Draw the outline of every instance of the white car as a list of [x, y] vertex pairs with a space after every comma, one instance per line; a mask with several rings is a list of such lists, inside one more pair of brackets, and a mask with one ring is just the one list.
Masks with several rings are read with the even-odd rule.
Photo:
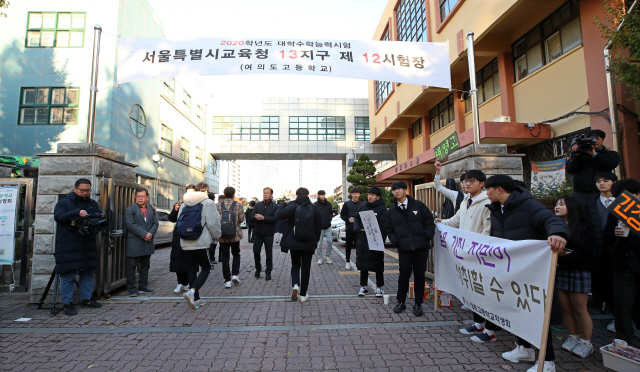
[[333, 241], [339, 241], [339, 229], [340, 227], [345, 225], [345, 223], [341, 218], [340, 216], [336, 216], [332, 219], [331, 223], [332, 237]]
[[154, 245], [166, 244], [172, 242], [173, 232], [175, 223], [169, 221], [168, 216], [171, 210], [160, 209], [156, 209], [158, 214], [158, 218], [159, 224], [158, 229], [154, 238]]

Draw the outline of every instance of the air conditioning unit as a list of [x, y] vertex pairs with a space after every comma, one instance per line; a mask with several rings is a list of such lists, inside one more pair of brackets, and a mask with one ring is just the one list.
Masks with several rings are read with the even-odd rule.
[[492, 120], [490, 121], [495, 122], [511, 122], [510, 116], [501, 116]]

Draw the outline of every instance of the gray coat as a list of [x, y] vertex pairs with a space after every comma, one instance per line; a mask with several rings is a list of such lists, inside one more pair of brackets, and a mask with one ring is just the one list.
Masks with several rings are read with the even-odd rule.
[[143, 239], [147, 232], [155, 236], [159, 225], [157, 212], [151, 205], [147, 204], [147, 217], [146, 222], [139, 207], [135, 203], [126, 209], [125, 214], [125, 223], [127, 242], [126, 257], [138, 257], [154, 254], [154, 244], [153, 237], [149, 242]]

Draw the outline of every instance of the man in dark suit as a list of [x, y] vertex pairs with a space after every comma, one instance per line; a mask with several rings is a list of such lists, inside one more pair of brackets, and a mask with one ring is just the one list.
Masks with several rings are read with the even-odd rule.
[[[148, 274], [150, 266], [150, 258], [154, 251], [154, 244], [153, 239], [159, 226], [157, 214], [155, 208], [148, 204], [149, 196], [147, 189], [140, 188], [136, 190], [135, 198], [136, 203], [127, 208], [125, 212], [125, 223], [127, 240], [126, 259], [126, 278], [127, 288], [131, 297], [136, 297], [139, 292], [151, 293], [154, 291], [148, 287]], [[136, 288], [135, 268], [139, 265], [139, 270], [138, 287]]]

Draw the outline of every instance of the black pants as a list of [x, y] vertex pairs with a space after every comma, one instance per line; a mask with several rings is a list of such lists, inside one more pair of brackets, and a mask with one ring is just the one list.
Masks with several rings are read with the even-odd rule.
[[[187, 259], [189, 283], [190, 287], [195, 290], [194, 300], [199, 300], [199, 290], [205, 283], [210, 273], [211, 267], [207, 249], [199, 249], [195, 250], [185, 250], [183, 251]], [[200, 272], [198, 273], [199, 268]]]
[[[550, 326], [548, 333], [548, 334], [545, 357], [545, 361], [555, 361], [555, 355], [552, 340], [552, 331]], [[531, 344], [527, 341], [526, 341], [519, 337], [517, 337], [517, 343], [519, 346], [523, 346], [526, 348], [531, 348]]]
[[254, 228], [253, 226], [247, 226], [247, 230], [248, 230], [247, 234], [248, 238], [248, 242], [252, 242], [254, 238], [253, 232]]
[[351, 252], [352, 248], [355, 248], [356, 244], [355, 239], [356, 239], [356, 235], [353, 230], [353, 225], [352, 223], [350, 227], [346, 227], [346, 245], [345, 250], [346, 262], [350, 262]]
[[[231, 275], [236, 276], [239, 274], [240, 262], [240, 242], [232, 242], [230, 243], [220, 243], [220, 252], [222, 256], [222, 267], [223, 275], [225, 282], [231, 281]], [[232, 266], [231, 270], [229, 265], [230, 255], [230, 251], [233, 256]]]
[[[148, 274], [150, 267], [150, 255], [144, 255], [146, 256], [130, 257], [126, 257], [126, 278], [127, 290], [132, 291], [138, 288], [148, 288]], [[136, 287], [136, 279], [135, 270], [139, 264], [138, 283], [138, 287]]]
[[616, 338], [630, 342], [634, 334], [633, 330], [632, 321], [636, 321], [636, 326], [640, 326], [640, 259], [636, 258], [629, 258], [627, 263], [616, 263], [616, 269], [613, 274], [614, 296], [615, 307], [614, 311]]
[[291, 250], [290, 252], [291, 254], [292, 265], [291, 270], [292, 286], [296, 284], [300, 286], [300, 296], [306, 296], [307, 291], [309, 283], [311, 264], [314, 252], [312, 250], [311, 252]]
[[409, 287], [409, 282], [412, 271], [414, 276], [414, 287], [415, 303], [419, 305], [423, 303], [426, 265], [430, 250], [426, 249], [421, 250], [404, 252], [399, 252], [399, 267], [398, 288], [397, 299], [398, 303], [404, 303], [406, 300], [407, 294]]
[[[368, 278], [369, 272], [364, 270], [361, 270], [360, 275], [360, 283], [361, 287], [366, 287], [368, 284]], [[376, 287], [380, 287], [384, 286], [384, 275], [382, 271], [378, 271], [380, 272], [376, 272]]]
[[180, 284], [184, 286], [187, 286], [189, 283], [188, 276], [188, 272], [176, 272], [176, 275], [178, 284]]
[[273, 235], [253, 235], [253, 251], [254, 257], [255, 267], [258, 272], [262, 270], [261, 261], [261, 257], [262, 245], [264, 244], [265, 248], [266, 258], [266, 273], [271, 273], [273, 264], [272, 259]]
[[213, 243], [210, 245], [209, 252], [209, 256], [210, 262], [212, 265], [215, 261], [215, 254], [217, 243]]
[[476, 323], [485, 323], [485, 327], [487, 330], [496, 331], [500, 330], [501, 328], [493, 323], [489, 321], [488, 321], [483, 317], [475, 313], [473, 313], [473, 321]]

